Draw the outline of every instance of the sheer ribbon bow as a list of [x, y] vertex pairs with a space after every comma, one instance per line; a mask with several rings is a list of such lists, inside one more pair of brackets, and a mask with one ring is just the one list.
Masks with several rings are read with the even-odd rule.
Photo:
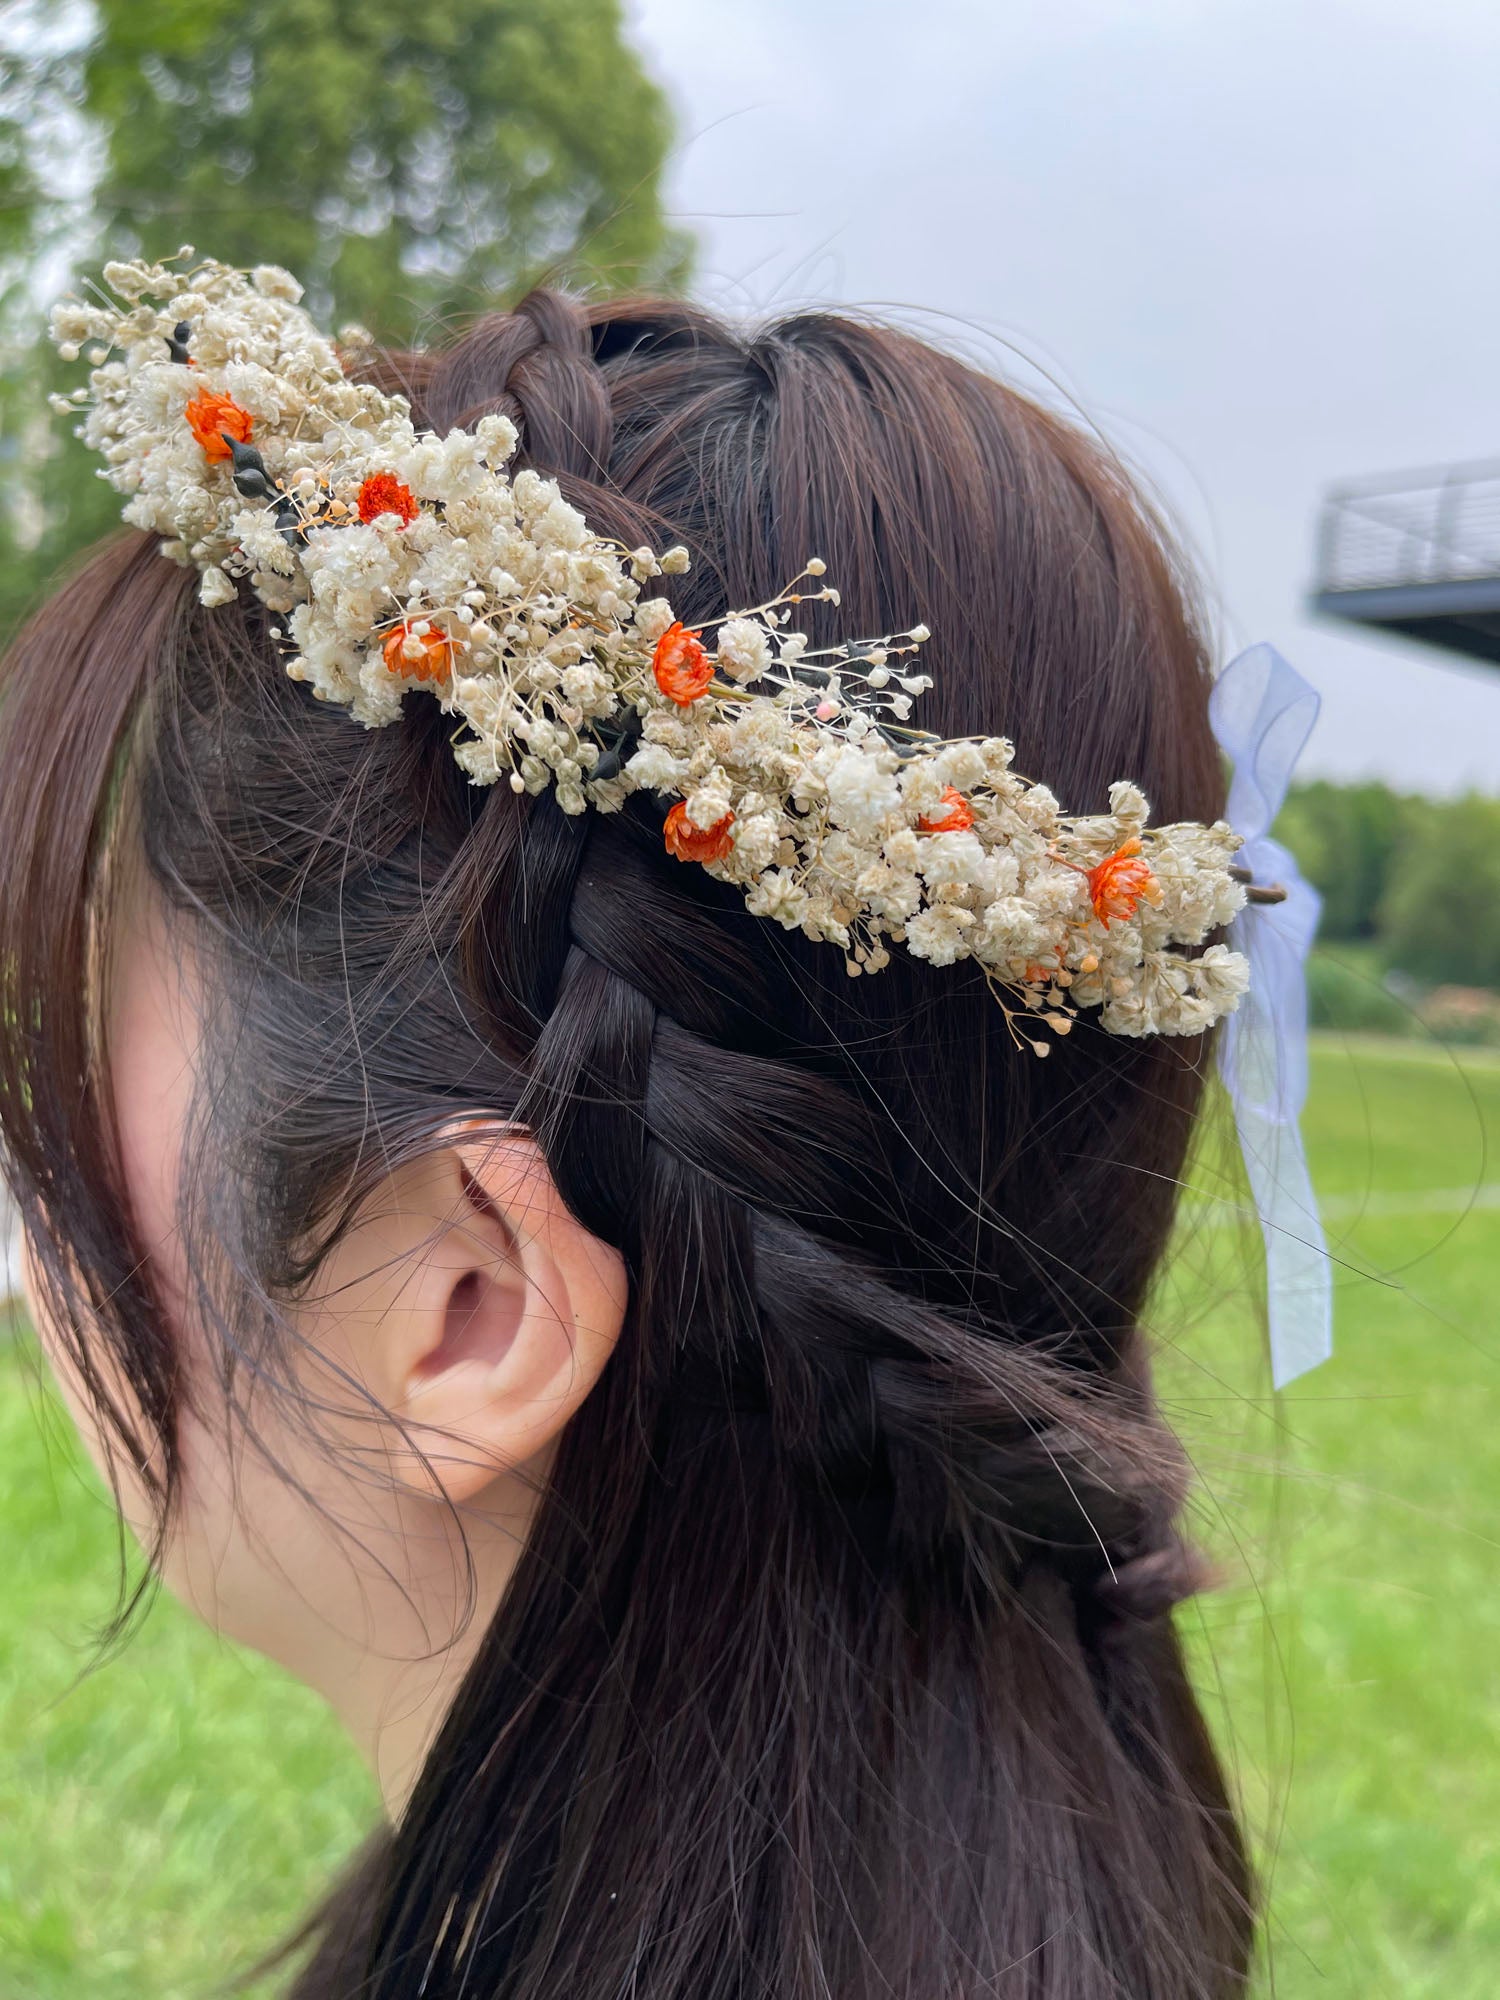
[[1234, 1107], [1237, 1131], [1265, 1244], [1272, 1379], [1278, 1390], [1329, 1357], [1333, 1348], [1331, 1268], [1299, 1124], [1308, 1086], [1306, 960], [1317, 928], [1322, 898], [1302, 877], [1289, 850], [1269, 837], [1296, 762], [1317, 717], [1321, 699], [1311, 685], [1270, 645], [1261, 643], [1240, 654], [1226, 667], [1211, 690], [1210, 715], [1215, 737], [1234, 765], [1226, 816], [1245, 841], [1238, 858], [1258, 885], [1276, 884], [1287, 891], [1281, 902], [1248, 904], [1233, 926], [1231, 942], [1250, 961], [1250, 988], [1223, 1027], [1218, 1062]]

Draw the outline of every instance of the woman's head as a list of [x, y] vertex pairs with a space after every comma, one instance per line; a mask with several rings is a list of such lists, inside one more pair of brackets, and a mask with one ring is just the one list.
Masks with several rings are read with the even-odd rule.
[[[395, 1833], [367, 1866], [352, 1967], [375, 1995], [406, 1993], [418, 1962], [433, 1994], [867, 1994], [1218, 1995], [1234, 1991], [1246, 1950], [1244, 1864], [1169, 1624], [1182, 1474], [1153, 1407], [1137, 1321], [1163, 1247], [1203, 1071], [1200, 1041], [1130, 1041], [1080, 1025], [1045, 1064], [1016, 1051], [980, 974], [895, 958], [878, 977], [848, 980], [838, 954], [747, 914], [740, 896], [669, 857], [640, 799], [607, 816], [465, 783], [436, 704], [416, 694], [395, 727], [363, 732], [287, 678], [253, 599], [205, 612], [190, 578], [137, 538], [110, 546], [38, 617], [13, 654], [4, 701], [2, 1128], [25, 1211], [47, 1344], [170, 1578], [214, 1617], [322, 1683], [369, 1736], [396, 1730], [395, 1792], [441, 1722]], [[805, 606], [813, 639], [929, 624], [927, 726], [1012, 736], [1019, 766], [1086, 813], [1127, 773], [1164, 817], [1213, 818], [1221, 802], [1202, 643], [1174, 560], [1114, 463], [1069, 425], [908, 336], [821, 314], [745, 336], [673, 304], [582, 310], [540, 294], [440, 351], [371, 364], [435, 430], [508, 414], [522, 451], [603, 534], [692, 552], [673, 604], [689, 624], [771, 596], [815, 549], [840, 579], [842, 607]], [[341, 1991], [332, 1933], [307, 1991]]]

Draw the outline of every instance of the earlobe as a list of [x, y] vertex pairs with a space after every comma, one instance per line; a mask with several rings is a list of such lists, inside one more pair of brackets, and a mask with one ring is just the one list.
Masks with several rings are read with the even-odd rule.
[[391, 1446], [398, 1476], [418, 1490], [457, 1502], [470, 1500], [498, 1476], [539, 1462], [599, 1377], [623, 1321], [627, 1281], [619, 1254], [584, 1230], [562, 1203], [536, 1142], [514, 1128], [477, 1135], [467, 1120], [426, 1163], [448, 1193], [448, 1216], [417, 1253], [422, 1268], [411, 1273], [411, 1323], [391, 1404], [397, 1432]]

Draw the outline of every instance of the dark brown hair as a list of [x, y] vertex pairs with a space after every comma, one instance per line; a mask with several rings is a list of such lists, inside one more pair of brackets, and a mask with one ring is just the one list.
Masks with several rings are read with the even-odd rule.
[[[463, 1107], [527, 1121], [572, 1212], [625, 1256], [631, 1299], [618, 1349], [566, 1435], [524, 1556], [403, 1815], [313, 1933], [298, 1995], [441, 2000], [959, 2000], [1222, 2000], [1243, 1988], [1252, 1917], [1241, 1839], [1167, 1612], [1194, 1576], [1177, 1536], [1182, 1461], [1154, 1407], [1138, 1318], [1165, 1244], [1204, 1069], [1202, 1041], [1127, 1041], [1082, 1025], [1043, 1062], [1016, 1051], [978, 973], [908, 961], [851, 981], [837, 952], [747, 915], [740, 895], [668, 857], [647, 799], [606, 817], [464, 783], [435, 703], [417, 694], [395, 727], [365, 733], [285, 677], [255, 601], [203, 612], [191, 577], [135, 536], [111, 544], [36, 617], [11, 654], [0, 712], [0, 1130], [27, 1225], [117, 1444], [149, 1467], [164, 1521], [176, 1496], [179, 1371], [123, 1201], [88, 995], [91, 938], [108, 945], [107, 833], [123, 795], [155, 887], [195, 927], [220, 1000], [205, 1047], [186, 1239], [224, 1379], [278, 1380], [283, 1308], [364, 1194]], [[1019, 766], [1080, 812], [1103, 811], [1110, 779], [1138, 779], [1160, 818], [1213, 818], [1222, 803], [1199, 626], [1172, 550], [1111, 457], [1066, 422], [910, 336], [822, 313], [746, 335], [677, 303], [583, 309], [542, 292], [437, 352], [384, 357], [377, 373], [438, 430], [502, 409], [519, 424], [523, 451], [603, 533], [692, 550], [673, 602], [690, 623], [768, 596], [813, 553], [826, 558], [844, 605], [809, 607], [813, 642], [929, 623], [927, 727], [1010, 734]], [[110, 1405], [96, 1355], [123, 1363], [149, 1435]]]

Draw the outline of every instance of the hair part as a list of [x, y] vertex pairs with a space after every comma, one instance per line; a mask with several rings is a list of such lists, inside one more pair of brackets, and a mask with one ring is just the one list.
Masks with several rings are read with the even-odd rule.
[[[210, 613], [143, 536], [111, 542], [21, 635], [6, 668], [0, 751], [13, 778], [0, 802], [0, 1132], [25, 1221], [106, 1432], [149, 1473], [163, 1533], [180, 1484], [175, 1427], [184, 1386], [120, 1181], [90, 950], [111, 932], [107, 869], [122, 795], [154, 890], [201, 949], [212, 985], [183, 1235], [228, 1394], [246, 1374], [292, 1393], [283, 1312], [367, 1192], [461, 1108], [527, 1123], [572, 1213], [625, 1256], [631, 1297], [618, 1349], [564, 1438], [519, 1566], [398, 1825], [371, 1844], [351, 1884], [308, 1929], [296, 1996], [508, 2000], [841, 2000], [992, 1995], [1028, 2000], [1224, 2000], [1243, 1989], [1253, 1927], [1245, 1851], [1168, 1613], [1200, 1576], [1178, 1533], [1184, 1460], [1154, 1405], [1139, 1315], [1163, 1253], [1203, 1076], [1204, 1042], [1129, 1042], [1081, 1023], [1045, 1064], [1015, 1051], [979, 972], [907, 960], [850, 981], [837, 953], [747, 915], [738, 894], [666, 856], [649, 800], [571, 820], [551, 801], [465, 783], [435, 703], [415, 696], [392, 728], [363, 733], [282, 674], [263, 610], [248, 596]], [[1023, 768], [1086, 813], [1128, 772], [1164, 818], [1215, 818], [1223, 782], [1206, 715], [1207, 656], [1183, 567], [1116, 462], [1067, 422], [908, 335], [816, 312], [743, 335], [693, 307], [648, 301], [588, 309], [543, 291], [434, 352], [382, 356], [372, 371], [437, 431], [498, 410], [598, 532], [691, 549], [673, 604], [689, 624], [770, 595], [815, 552], [839, 580], [847, 629], [933, 628], [923, 722], [947, 735], [1005, 731]], [[144, 1432], [109, 1397], [105, 1355], [129, 1380]], [[805, 605], [813, 645], [836, 638], [829, 608]]]

